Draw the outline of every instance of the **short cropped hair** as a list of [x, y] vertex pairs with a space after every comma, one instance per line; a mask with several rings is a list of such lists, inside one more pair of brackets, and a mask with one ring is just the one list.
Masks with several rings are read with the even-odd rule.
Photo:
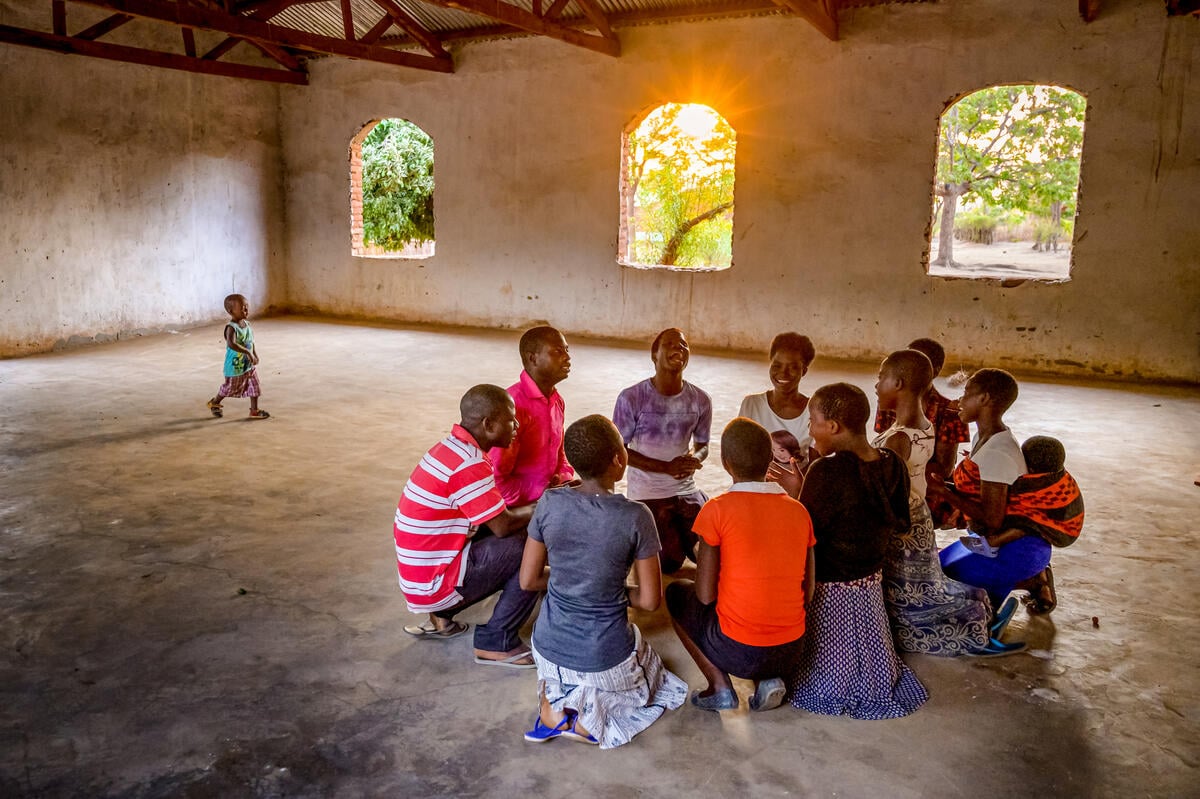
[[810, 404], [816, 407], [826, 419], [836, 421], [849, 431], [856, 434], [865, 434], [866, 423], [870, 415], [870, 405], [864, 392], [856, 386], [846, 383], [836, 383], [820, 387], [812, 396]]
[[762, 425], [746, 417], [737, 417], [727, 424], [721, 436], [721, 456], [734, 477], [749, 480], [761, 480], [766, 474], [767, 470], [773, 459], [771, 436]]
[[809, 337], [795, 332], [784, 332], [775, 336], [770, 345], [769, 356], [773, 358], [776, 353], [780, 350], [795, 352], [800, 354], [806, 368], [810, 366], [815, 357], [815, 347]]
[[906, 388], [911, 390], [921, 396], [933, 382], [934, 370], [929, 358], [923, 353], [915, 349], [906, 349], [894, 352], [885, 359], [882, 366], [882, 371], [889, 371], [902, 380]]
[[230, 294], [225, 297], [224, 302], [224, 308], [227, 313], [232, 313], [232, 306], [235, 300], [240, 300], [245, 301], [245, 296], [238, 294]]
[[1055, 438], [1048, 436], [1032, 436], [1022, 444], [1021, 450], [1026, 462], [1028, 472], [1034, 474], [1042, 474], [1055, 472], [1063, 470], [1065, 465], [1065, 448], [1061, 442]]
[[519, 352], [523, 362], [536, 355], [544, 345], [556, 343], [555, 337], [561, 335], [560, 331], [550, 326], [545, 325], [528, 329], [522, 336], [519, 342]]
[[683, 336], [683, 332], [680, 328], [671, 327], [663, 330], [656, 336], [651, 345], [651, 354], [654, 358], [660, 348], [663, 337], [670, 332], [678, 332]]
[[921, 352], [927, 356], [932, 364], [934, 375], [940, 374], [945, 362], [945, 352], [943, 347], [936, 341], [930, 338], [918, 338], [909, 343], [908, 348]]
[[505, 389], [491, 384], [479, 384], [469, 389], [460, 400], [460, 417], [464, 426], [472, 426], [490, 416], [513, 401]]
[[997, 405], [1002, 413], [1010, 408], [1018, 396], [1018, 385], [1013, 375], [1004, 370], [995, 368], [984, 368], [976, 371], [969, 379], [968, 383], [975, 385], [980, 392], [989, 396], [993, 403]]
[[579, 476], [586, 478], [594, 478], [604, 474], [618, 452], [623, 451], [624, 445], [621, 436], [611, 421], [602, 415], [594, 414], [582, 418], [569, 425], [564, 433], [564, 449], [567, 460]]

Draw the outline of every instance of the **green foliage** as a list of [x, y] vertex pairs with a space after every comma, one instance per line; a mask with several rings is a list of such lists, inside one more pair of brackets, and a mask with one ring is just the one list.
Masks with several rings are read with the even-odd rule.
[[401, 250], [408, 244], [434, 240], [433, 193], [433, 141], [419, 127], [401, 119], [383, 119], [370, 133], [362, 145], [364, 243], [393, 251]]
[[[1065, 230], [1062, 219], [1073, 219], [1078, 188], [1086, 102], [1082, 95], [1056, 86], [997, 86], [967, 95], [944, 113], [941, 119], [936, 180], [939, 194], [952, 220], [957, 211], [958, 198], [975, 198], [989, 207], [1050, 221], [1055, 229]], [[975, 230], [978, 225], [954, 223], [954, 232]], [[1012, 218], [1003, 221], [1012, 228], [1020, 223]], [[948, 249], [938, 260], [949, 257]]]
[[999, 225], [999, 215], [988, 209], [962, 211], [956, 216], [954, 234], [957, 239], [976, 243], [989, 244], [993, 243], [996, 230]]
[[669, 102], [654, 111], [628, 136], [627, 189], [633, 200], [626, 208], [629, 255], [636, 263], [689, 267], [728, 267], [732, 260], [732, 224], [736, 135], [725, 120], [713, 112], [714, 126], [697, 134], [696, 120], [706, 118], [697, 108]]

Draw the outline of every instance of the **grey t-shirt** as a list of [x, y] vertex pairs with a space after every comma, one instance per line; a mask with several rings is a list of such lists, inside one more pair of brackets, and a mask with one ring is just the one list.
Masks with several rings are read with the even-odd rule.
[[528, 528], [528, 537], [545, 544], [550, 571], [548, 592], [533, 633], [533, 644], [543, 657], [563, 667], [586, 672], [602, 672], [619, 664], [631, 654], [636, 641], [626, 613], [628, 603], [624, 581], [634, 561], [656, 555], [661, 548], [653, 516], [647, 507], [620, 494], [589, 496], [567, 487], [546, 491], [539, 501]]

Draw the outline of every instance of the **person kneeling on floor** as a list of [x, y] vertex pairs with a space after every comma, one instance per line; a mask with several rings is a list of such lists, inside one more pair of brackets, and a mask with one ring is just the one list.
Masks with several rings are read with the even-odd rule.
[[403, 628], [411, 635], [427, 639], [450, 639], [468, 631], [468, 625], [454, 621], [454, 615], [500, 591], [491, 619], [474, 631], [475, 661], [481, 664], [527, 669], [535, 666], [529, 649], [517, 634], [536, 606], [539, 593], [521, 589], [519, 571], [527, 526], [535, 505], [508, 508], [496, 485], [492, 465], [484, 453], [492, 447], [508, 447], [517, 429], [514, 401], [502, 387], [484, 384], [469, 389], [460, 401], [461, 422], [453, 426], [450, 435], [430, 449], [410, 475], [395, 513], [394, 534], [400, 584], [410, 612], [430, 614], [426, 623]]
[[704, 504], [693, 526], [700, 538], [696, 581], [676, 580], [666, 591], [667, 606], [679, 638], [709, 683], [706, 689], [693, 693], [691, 703], [701, 709], [718, 711], [738, 708], [739, 700], [731, 685], [730, 674], [755, 681], [750, 710], [769, 710], [782, 703], [785, 691], [784, 675], [789, 674], [800, 655], [806, 623], [806, 605], [813, 595], [815, 580], [813, 525], [806, 509], [777, 483], [766, 481], [767, 470], [773, 460], [771, 435], [760, 424], [742, 416], [728, 423], [721, 437], [721, 463], [735, 482], [727, 493]]

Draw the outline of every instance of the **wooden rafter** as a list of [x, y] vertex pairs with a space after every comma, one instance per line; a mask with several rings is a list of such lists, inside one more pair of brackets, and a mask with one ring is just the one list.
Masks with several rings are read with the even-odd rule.
[[490, 18], [528, 32], [542, 35], [615, 57], [620, 55], [620, 45], [618, 39], [583, 33], [578, 30], [535, 15], [531, 12], [498, 0], [425, 0], [433, 4]]
[[[292, 0], [271, 0], [267, 3], [260, 3], [256, 9], [247, 16], [251, 19], [265, 22], [292, 5]], [[244, 39], [236, 37], [228, 37], [204, 55], [204, 59], [215, 60], [221, 57]]]
[[65, 0], [53, 0], [52, 5], [52, 26], [54, 34], [62, 36], [66, 36], [66, 15]]
[[1078, 6], [1080, 15], [1083, 20], [1090, 23], [1095, 20], [1099, 13], [1100, 7], [1100, 0], [1078, 0]]
[[554, 20], [558, 18], [569, 2], [569, 0], [555, 0], [547, 10], [544, 16], [549, 20]]
[[80, 39], [93, 40], [98, 38], [125, 24], [133, 19], [131, 15], [118, 14], [114, 14], [78, 33], [74, 38]]
[[394, 23], [391, 17], [385, 14], [376, 24], [359, 39], [360, 42], [366, 44], [374, 44], [382, 37], [384, 33], [392, 27]]
[[604, 38], [616, 41], [616, 37], [612, 30], [608, 21], [600, 9], [593, 0], [574, 0], [586, 17]]
[[780, 6], [784, 7], [806, 20], [824, 35], [832, 41], [837, 41], [839, 36], [838, 32], [837, 11], [835, 0], [776, 0]]
[[342, 16], [344, 36], [347, 41], [355, 41], [355, 35], [351, 0], [340, 0], [340, 4]]
[[214, 31], [270, 45], [275, 45], [319, 53], [443, 72], [452, 72], [454, 67], [452, 58], [395, 51], [373, 45], [367, 45], [270, 24], [208, 8], [201, 8], [181, 3], [162, 0], [76, 0], [81, 3], [129, 15], [192, 28]]
[[301, 72], [211, 61], [141, 48], [118, 45], [0, 25], [0, 42], [44, 49], [66, 54], [78, 54], [105, 59], [206, 74], [303, 85], [307, 83], [307, 74]]
[[413, 17], [392, 0], [374, 0], [385, 12], [390, 19], [423, 47], [433, 55], [449, 57], [440, 40]]

